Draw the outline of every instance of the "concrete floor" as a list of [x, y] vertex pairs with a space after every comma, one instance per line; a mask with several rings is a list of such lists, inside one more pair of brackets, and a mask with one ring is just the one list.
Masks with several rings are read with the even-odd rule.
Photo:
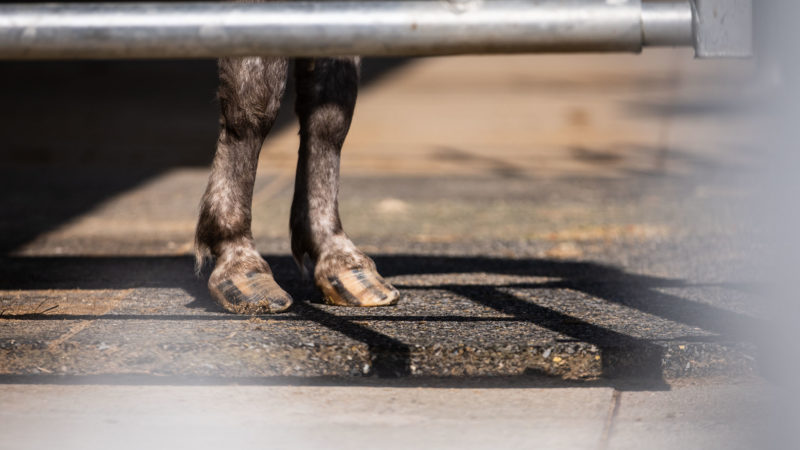
[[511, 384], [499, 389], [449, 386], [423, 387], [248, 386], [90, 386], [0, 385], [0, 420], [3, 438], [0, 448], [21, 450], [57, 447], [67, 449], [105, 448], [126, 449], [153, 448], [291, 448], [310, 449], [379, 448], [400, 449], [413, 447], [447, 449], [529, 448], [568, 449], [673, 449], [684, 448], [721, 449], [762, 449], [770, 429], [770, 411], [763, 401], [775, 393], [761, 384], [709, 384], [676, 386], [668, 392], [617, 392], [610, 388], [570, 387], [530, 388]]
[[[278, 280], [297, 300], [289, 314], [251, 318], [221, 313], [192, 273], [191, 242], [197, 207], [208, 168], [162, 162], [151, 167], [135, 156], [163, 153], [157, 108], [147, 114], [154, 150], [143, 133], [120, 142], [120, 161], [109, 160], [115, 134], [108, 130], [82, 148], [78, 136], [62, 133], [76, 157], [56, 156], [57, 136], [34, 138], [43, 148], [31, 162], [12, 152], [4, 173], [0, 203], [9, 213], [0, 223], [0, 381], [4, 448], [38, 448], [58, 442], [66, 446], [132, 448], [153, 443], [186, 443], [203, 448], [224, 440], [238, 446], [319, 447], [368, 446], [596, 448], [757, 448], [775, 389], [761, 379], [771, 364], [761, 347], [769, 313], [759, 306], [762, 274], [748, 263], [759, 250], [752, 221], [740, 212], [754, 200], [746, 180], [759, 170], [755, 129], [760, 119], [751, 104], [768, 87], [749, 61], [695, 61], [684, 51], [662, 50], [630, 55], [456, 57], [383, 63], [365, 83], [343, 157], [340, 207], [345, 229], [404, 295], [399, 307], [370, 310], [326, 307], [289, 258], [287, 225], [297, 139], [291, 119], [285, 115], [264, 148], [254, 201], [254, 235]], [[186, 112], [177, 129], [207, 133], [205, 109], [164, 105], [165, 113]], [[119, 95], [116, 104], [129, 115], [152, 103]], [[174, 140], [178, 154], [200, 143]], [[156, 90], [152, 95], [185, 99], [191, 95]], [[212, 137], [199, 151], [212, 152]]]

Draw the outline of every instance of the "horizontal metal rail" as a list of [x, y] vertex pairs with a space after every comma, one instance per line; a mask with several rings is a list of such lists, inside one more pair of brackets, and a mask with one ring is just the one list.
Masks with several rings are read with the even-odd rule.
[[238, 3], [14, 4], [0, 5], [0, 59], [157, 58], [193, 58], [252, 55], [305, 57], [347, 55], [383, 56], [400, 55], [408, 56], [483, 53], [621, 51], [638, 52], [645, 46], [697, 46], [697, 1], [715, 2], [719, 0], [491, 0], [395, 1], [343, 1]]

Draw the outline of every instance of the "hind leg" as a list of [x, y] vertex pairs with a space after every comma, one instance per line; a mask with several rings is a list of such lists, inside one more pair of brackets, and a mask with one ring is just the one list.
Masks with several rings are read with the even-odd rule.
[[224, 58], [219, 60], [219, 96], [221, 108], [220, 129], [216, 152], [207, 188], [203, 197], [196, 235], [196, 248], [199, 264], [209, 254], [215, 258], [215, 267], [209, 279], [209, 290], [216, 301], [227, 311], [248, 314], [271, 313], [286, 310], [291, 304], [292, 298], [275, 283], [269, 266], [255, 249], [251, 229], [251, 204], [260, 148], [277, 115], [287, 76], [287, 63], [285, 59], [249, 57], [245, 58]]
[[377, 306], [395, 304], [400, 294], [377, 273], [374, 262], [356, 247], [343, 231], [338, 211], [339, 165], [341, 149], [349, 128], [356, 100], [358, 79], [358, 58], [321, 58], [296, 60], [297, 97], [296, 110], [300, 123], [300, 146], [290, 224], [292, 235], [292, 252], [300, 265], [307, 255], [314, 264], [314, 279], [327, 303], [345, 306]]

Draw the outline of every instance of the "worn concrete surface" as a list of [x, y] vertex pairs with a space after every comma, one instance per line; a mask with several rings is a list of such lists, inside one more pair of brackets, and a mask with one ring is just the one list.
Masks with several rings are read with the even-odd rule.
[[[5, 253], [0, 262], [0, 376], [5, 382], [109, 377], [204, 378], [223, 383], [273, 377], [292, 380], [325, 377], [474, 377], [544, 375], [573, 380], [647, 378], [654, 389], [673, 378], [710, 376], [749, 377], [763, 372], [759, 331], [770, 317], [758, 307], [760, 274], [746, 269], [749, 256], [758, 250], [749, 221], [738, 213], [752, 198], [742, 181], [758, 168], [751, 129], [759, 119], [747, 102], [765, 88], [750, 61], [699, 62], [683, 51], [664, 50], [641, 55], [470, 57], [402, 61], [365, 85], [344, 153], [341, 207], [345, 228], [404, 294], [400, 307], [364, 310], [319, 305], [319, 294], [301, 279], [288, 254], [287, 224], [297, 132], [287, 118], [266, 143], [254, 200], [254, 232], [259, 248], [273, 267], [278, 280], [298, 301], [288, 314], [251, 318], [222, 313], [209, 299], [203, 281], [192, 276], [191, 241], [197, 207], [208, 169], [137, 163], [131, 153], [143, 136], [125, 142], [123, 165], [81, 152], [85, 164], [45, 165], [14, 157], [2, 170], [0, 242]], [[119, 104], [157, 116], [145, 100], [123, 97]], [[115, 135], [107, 130], [90, 144], [104, 142], [113, 153]], [[152, 139], [161, 146], [164, 129], [154, 126]], [[212, 151], [213, 140], [197, 152]]]
[[674, 385], [670, 391], [649, 392], [645, 391], [620, 392], [617, 401], [617, 407], [610, 430], [607, 448], [620, 449], [670, 449], [687, 448], [710, 449], [739, 448], [743, 449], [776, 448], [774, 438], [776, 418], [783, 414], [773, 408], [772, 402], [781, 391], [767, 386], [749, 383], [734, 384], [700, 382]]
[[591, 448], [601, 441], [613, 396], [612, 390], [607, 388], [538, 389], [372, 388], [335, 387], [185, 386], [91, 386], [55, 386], [0, 385], [0, 429], [4, 436], [0, 449], [36, 449], [56, 446], [68, 449], [101, 448], [105, 445], [121, 449], [158, 448], [318, 448], [493, 448], [500, 442], [515, 448]]
[[512, 382], [502, 388], [438, 386], [418, 387], [254, 386], [93, 386], [0, 385], [0, 448], [20, 450], [57, 447], [65, 449], [214, 448], [383, 448], [394, 449], [417, 448], [458, 449], [519, 448], [591, 449], [656, 448], [748, 449], [762, 448], [770, 429], [770, 412], [764, 400], [776, 395], [774, 390], [760, 383], [736, 384], [725, 383], [676, 385], [668, 392], [615, 391], [604, 387], [541, 388], [519, 387]]
[[[374, 256], [380, 269], [405, 295], [399, 307], [367, 310], [328, 307], [318, 303], [319, 295], [303, 281], [287, 253], [287, 240], [260, 235], [258, 241], [280, 282], [300, 301], [289, 314], [256, 318], [238, 317], [220, 312], [205, 292], [203, 281], [194, 277], [184, 231], [174, 222], [192, 221], [191, 210], [180, 201], [189, 185], [201, 188], [205, 172], [178, 170], [46, 235], [3, 260], [0, 286], [3, 290], [3, 370], [5, 374], [152, 374], [232, 377], [277, 376], [424, 375], [431, 376], [548, 374], [573, 379], [623, 375], [667, 377], [757, 373], [756, 331], [764, 319], [751, 286], [736, 275], [747, 259], [733, 231], [708, 212], [709, 203], [692, 186], [652, 187], [643, 182], [634, 194], [616, 182], [526, 182], [493, 178], [416, 179], [412, 184], [423, 193], [414, 193], [403, 177], [389, 181], [352, 176], [345, 181], [345, 224], [358, 223], [354, 237]], [[414, 236], [415, 220], [446, 229], [455, 237], [432, 239]], [[263, 210], [289, 201], [290, 189], [259, 203]], [[413, 210], [380, 214], [386, 201]], [[169, 204], [160, 220], [149, 220], [147, 213]], [[506, 238], [488, 228], [493, 218], [500, 218], [496, 227], [506, 229]], [[555, 211], [553, 217], [534, 222], [537, 211]], [[573, 204], [563, 205], [559, 196], [571, 196]], [[376, 229], [360, 223], [358, 219], [375, 223]], [[636, 217], [636, 211], [646, 210], [647, 217]], [[581, 210], [579, 200], [590, 202]]]

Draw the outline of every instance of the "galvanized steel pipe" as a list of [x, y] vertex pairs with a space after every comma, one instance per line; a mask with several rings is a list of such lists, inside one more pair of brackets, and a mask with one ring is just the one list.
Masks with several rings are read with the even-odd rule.
[[645, 45], [692, 45], [692, 9], [688, 0], [653, 1], [629, 0], [452, 0], [448, 1], [349, 1], [232, 3], [30, 4], [0, 4], [0, 59], [149, 58], [189, 58], [260, 55], [268, 56], [403, 55], [409, 56], [478, 53], [617, 51], [638, 52]]
[[689, 1], [647, 1], [642, 4], [642, 33], [644, 46], [691, 46], [693, 42], [693, 10]]

